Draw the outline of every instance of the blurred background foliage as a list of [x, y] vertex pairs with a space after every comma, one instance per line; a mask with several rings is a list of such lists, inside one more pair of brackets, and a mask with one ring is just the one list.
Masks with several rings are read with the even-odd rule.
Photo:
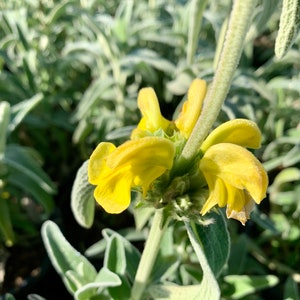
[[[117, 144], [127, 138], [140, 117], [136, 104], [138, 90], [145, 86], [152, 86], [158, 95], [163, 114], [170, 120], [193, 78], [200, 77], [211, 82], [224, 36], [224, 31], [232, 1], [203, 1], [203, 17], [197, 26], [190, 21], [195, 1], [173, 0], [125, 1], [105, 0], [66, 0], [62, 1], [46, 0], [0, 0], [0, 232], [1, 252], [10, 253], [14, 247], [30, 247], [31, 240], [40, 241], [40, 223], [50, 218], [55, 218], [66, 227], [66, 234], [72, 236], [69, 224], [75, 224], [70, 209], [70, 193], [77, 169], [100, 141], [112, 141]], [[232, 240], [231, 254], [225, 275], [275, 274], [281, 281], [268, 292], [275, 299], [299, 299], [300, 231], [300, 66], [299, 35], [286, 55], [280, 60], [274, 57], [274, 47], [280, 14], [281, 0], [259, 1], [247, 38], [244, 51], [229, 93], [220, 115], [218, 122], [239, 117], [248, 118], [258, 123], [263, 135], [263, 145], [256, 153], [268, 172], [270, 181], [267, 199], [256, 210], [245, 228], [229, 220], [229, 228]], [[118, 219], [106, 216], [98, 207], [93, 227], [99, 235], [99, 228], [133, 226], [133, 217], [128, 213]], [[82, 252], [100, 237], [92, 229], [70, 239]], [[266, 299], [264, 294], [250, 288], [249, 296], [243, 294], [234, 298], [230, 292], [230, 283], [234, 279], [222, 280], [223, 288], [232, 299]]]

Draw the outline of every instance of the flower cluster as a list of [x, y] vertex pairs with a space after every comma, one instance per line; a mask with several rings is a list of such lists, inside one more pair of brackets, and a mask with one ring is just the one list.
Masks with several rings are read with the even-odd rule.
[[206, 195], [204, 201], [200, 201], [200, 214], [204, 215], [217, 205], [221, 207], [227, 206], [226, 211], [228, 218], [234, 218], [245, 224], [250, 215], [255, 203], [259, 204], [265, 196], [268, 183], [267, 175], [261, 164], [247, 148], [259, 149], [261, 141], [261, 133], [254, 122], [243, 119], [231, 120], [214, 129], [208, 136], [200, 147], [198, 156], [193, 161], [192, 171], [178, 175], [178, 172], [172, 172], [176, 167], [176, 162], [180, 156], [182, 148], [189, 137], [200, 114], [206, 92], [206, 81], [199, 79], [195, 79], [190, 86], [187, 98], [177, 119], [173, 121], [165, 119], [161, 114], [158, 100], [153, 88], [145, 88], [140, 91], [138, 97], [138, 107], [143, 115], [136, 129], [131, 133], [131, 139], [117, 148], [111, 143], [103, 142], [99, 144], [90, 157], [88, 169], [89, 180], [91, 184], [96, 185], [94, 196], [98, 203], [109, 213], [119, 213], [123, 211], [130, 205], [131, 189], [137, 189], [142, 191], [144, 199], [150, 199], [155, 194], [162, 198], [162, 203], [168, 204], [178, 195], [177, 186], [181, 186], [180, 195], [189, 194], [189, 184], [181, 185], [188, 177], [192, 183], [199, 179], [202, 196]]

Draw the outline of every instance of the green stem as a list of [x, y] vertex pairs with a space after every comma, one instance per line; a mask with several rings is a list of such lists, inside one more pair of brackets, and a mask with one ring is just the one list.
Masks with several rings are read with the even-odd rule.
[[158, 208], [155, 213], [150, 231], [145, 246], [138, 268], [133, 286], [131, 293], [131, 300], [140, 300], [148, 284], [148, 281], [160, 247], [160, 243], [163, 235], [168, 225], [168, 220], [163, 223], [164, 219], [163, 210]]
[[198, 153], [201, 144], [208, 134], [212, 127], [220, 111], [227, 94], [235, 71], [241, 55], [245, 38], [252, 18], [252, 16], [257, 0], [236, 0], [234, 3], [230, 18], [225, 40], [224, 44], [218, 65], [212, 84], [208, 91], [204, 104], [202, 112], [183, 150], [182, 155], [183, 162], [189, 161]]
[[201, 22], [204, 10], [208, 1], [209, 0], [193, 0], [191, 4], [190, 11], [191, 9], [191, 16], [189, 24], [188, 36], [187, 55], [187, 63], [188, 65], [192, 65], [193, 61], [197, 48], [197, 46], [199, 38], [199, 34], [201, 26]]

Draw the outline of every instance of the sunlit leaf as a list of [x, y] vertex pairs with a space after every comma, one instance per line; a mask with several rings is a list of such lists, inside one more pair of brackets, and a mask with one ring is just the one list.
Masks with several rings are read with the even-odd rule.
[[71, 245], [66, 239], [63, 235], [59, 228], [54, 222], [50, 221], [46, 221], [42, 227], [42, 235], [43, 241], [49, 257], [54, 267], [61, 277], [69, 291], [73, 293], [81, 286], [95, 280], [97, 273], [93, 265], [82, 255], [75, 249]]
[[224, 279], [227, 283], [231, 285], [232, 289], [231, 290], [235, 291], [230, 296], [231, 299], [241, 299], [241, 298], [254, 293], [258, 291], [263, 289], [272, 287], [276, 285], [279, 281], [277, 277], [273, 275], [259, 275], [255, 276], [241, 275], [228, 275], [224, 277]]
[[94, 220], [95, 202], [93, 195], [94, 188], [95, 187], [88, 182], [88, 178], [87, 169], [88, 161], [85, 161], [82, 165], [77, 172], [75, 180], [72, 187], [71, 196], [71, 208], [74, 216], [77, 222], [82, 226], [89, 229], [92, 225]]

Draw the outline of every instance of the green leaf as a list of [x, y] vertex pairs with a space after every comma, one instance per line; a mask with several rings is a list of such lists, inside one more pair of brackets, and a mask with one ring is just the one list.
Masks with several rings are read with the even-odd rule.
[[292, 45], [296, 37], [300, 27], [300, 0], [283, 0], [282, 12], [280, 17], [279, 30], [276, 38], [275, 45], [275, 54], [277, 58], [281, 59], [286, 53]]
[[0, 103], [0, 159], [1, 159], [4, 153], [6, 144], [6, 138], [7, 130], [9, 122], [10, 116], [10, 106], [8, 102], [2, 101]]
[[55, 189], [51, 180], [48, 176], [42, 169], [33, 155], [29, 148], [22, 147], [17, 145], [8, 145], [6, 149], [4, 158], [3, 159], [3, 163], [5, 163], [8, 169], [8, 174], [7, 181], [12, 184], [20, 188], [24, 191], [32, 196], [38, 202], [43, 206], [46, 211], [46, 213], [50, 213], [54, 207], [54, 203], [52, 199], [51, 195], [55, 193]]
[[272, 186], [274, 186], [274, 188], [279, 189], [282, 184], [286, 183], [295, 181], [300, 180], [300, 171], [299, 169], [295, 167], [290, 167], [292, 168], [287, 168], [281, 171], [276, 177]]
[[137, 269], [140, 258], [140, 254], [138, 250], [128, 241], [123, 237], [114, 231], [109, 229], [104, 229], [102, 233], [107, 243], [104, 260], [104, 267], [115, 273], [120, 276], [121, 282], [122, 282], [120, 286], [112, 288], [108, 288], [109, 293], [113, 299], [129, 299], [131, 287], [129, 282], [133, 282]]
[[76, 278], [76, 275], [72, 274], [72, 272], [68, 271], [65, 274], [61, 275], [62, 280], [64, 283], [67, 290], [72, 294], [73, 294], [82, 286], [80, 283], [80, 279]]
[[32, 180], [37, 182], [46, 192], [50, 193], [54, 193], [55, 191], [53, 184], [51, 180], [48, 176], [41, 168], [37, 161], [37, 157], [35, 157], [36, 153], [29, 148], [24, 147], [17, 145], [11, 144], [7, 146], [5, 155], [4, 162], [6, 162], [8, 166], [14, 166], [18, 171], [31, 178]]
[[[75, 293], [74, 286], [75, 282], [76, 284], [76, 279], [81, 279], [80, 285], [82, 286], [86, 284], [95, 280], [97, 273], [93, 265], [82, 255], [75, 249], [71, 245], [65, 238], [61, 232], [59, 228], [54, 222], [50, 221], [46, 221], [42, 227], [42, 238], [49, 257], [51, 261], [53, 266], [60, 275], [67, 288], [71, 293]], [[69, 285], [71, 281], [72, 285]], [[70, 272], [67, 274], [65, 273]]]
[[52, 196], [40, 186], [40, 185], [25, 174], [20, 173], [17, 168], [10, 166], [9, 169], [9, 174], [7, 178], [7, 182], [11, 185], [19, 188], [23, 191], [29, 195], [33, 197], [33, 198], [36, 202], [40, 203], [45, 210], [47, 216], [48, 215], [53, 211], [54, 206], [54, 202]]
[[178, 269], [180, 262], [178, 256], [173, 255], [171, 256], [162, 256], [160, 252], [156, 259], [151, 275], [151, 282], [162, 282], [167, 281], [173, 279], [173, 276]]
[[237, 237], [231, 245], [230, 258], [229, 256], [228, 264], [228, 268], [227, 272], [230, 274], [240, 274], [244, 272], [245, 263], [247, 258], [248, 246], [248, 239], [246, 235], [245, 234], [241, 234], [241, 235]]
[[[29, 87], [32, 92], [36, 92], [37, 88], [37, 85], [35, 79], [39, 78], [34, 76], [36, 75], [33, 72], [33, 70], [31, 70], [28, 60], [30, 60], [30, 57], [23, 57], [22, 61], [23, 65], [23, 68], [26, 75]], [[41, 98], [43, 97], [40, 93]]]
[[257, 209], [253, 209], [255, 210], [251, 213], [251, 220], [261, 227], [262, 228], [266, 230], [268, 230], [273, 234], [278, 234], [278, 232], [274, 224], [267, 215], [263, 213]]
[[138, 208], [133, 210], [133, 214], [137, 230], [141, 230], [151, 218], [152, 215], [153, 217], [154, 211], [153, 207], [138, 207]]
[[122, 242], [123, 246], [124, 246], [126, 259], [125, 258], [126, 264], [126, 274], [132, 282], [134, 280], [137, 269], [140, 259], [141, 255], [137, 248], [131, 244], [128, 240], [119, 234], [114, 231], [110, 229], [106, 229], [102, 231], [102, 233], [105, 238], [105, 239], [109, 241], [112, 237], [116, 237]]
[[84, 300], [89, 299], [94, 296], [99, 294], [99, 290], [101, 287], [101, 290], [106, 287], [111, 287], [120, 286], [122, 282], [117, 274], [114, 273], [105, 267], [103, 267], [99, 272], [95, 279], [95, 281], [91, 283], [89, 283], [85, 285], [78, 290], [76, 292], [74, 296], [75, 300]]
[[199, 266], [192, 265], [188, 264], [181, 264], [179, 268], [180, 276], [182, 283], [185, 286], [191, 284], [197, 284], [201, 281], [202, 275], [200, 271], [199, 273]]
[[119, 128], [118, 128], [112, 131], [107, 134], [106, 133], [105, 139], [108, 140], [115, 140], [123, 138], [127, 138], [130, 137], [132, 130], [137, 126], [129, 125], [131, 126], [127, 126]]
[[112, 87], [114, 84], [114, 82], [112, 78], [108, 78], [103, 80], [101, 77], [90, 84], [90, 86], [86, 90], [77, 108], [77, 110], [74, 116], [75, 121], [85, 118], [91, 111], [97, 105], [102, 101], [106, 99], [105, 96], [106, 93], [110, 93], [112, 91]]
[[75, 300], [88, 300], [93, 299], [91, 298], [97, 294], [97, 292], [98, 286], [94, 286], [94, 285], [87, 284], [82, 287], [75, 292], [74, 297]]
[[118, 275], [108, 269], [109, 268], [103, 267], [99, 272], [96, 277], [95, 282], [101, 284], [101, 286], [117, 286], [121, 284], [121, 281]]
[[90, 258], [101, 257], [105, 251], [106, 250], [107, 242], [105, 239], [101, 239], [101, 240], [97, 242], [92, 245], [87, 249], [86, 250], [84, 254], [88, 257]]
[[75, 292], [82, 287], [85, 282], [86, 284], [86, 281], [83, 276], [82, 276], [75, 271], [71, 270], [67, 270], [69, 271], [66, 271], [63, 278], [68, 282], [68, 286], [71, 287], [72, 292]]
[[16, 23], [15, 22], [16, 26], [16, 27], [20, 41], [21, 41], [21, 43], [26, 51], [30, 50], [29, 49], [29, 45], [28, 41], [26, 37], [27, 33], [27, 29], [24, 25], [24, 27], [20, 24], [17, 22]]
[[11, 111], [13, 118], [9, 125], [9, 128], [8, 128], [10, 132], [14, 131], [15, 129], [22, 121], [30, 111], [34, 108], [41, 102], [43, 98], [43, 94], [40, 93], [35, 95], [29, 99], [23, 101], [15, 105], [11, 108]]
[[17, 300], [15, 298], [12, 294], [8, 293], [7, 292], [4, 296], [4, 300]]
[[259, 9], [257, 9], [258, 14], [255, 16], [248, 33], [247, 34], [247, 40], [253, 39], [261, 35], [261, 33], [265, 31], [267, 26], [268, 22], [278, 7], [278, 2], [280, 2], [280, 0], [270, 0], [266, 1], [262, 1], [259, 7]]
[[68, 5], [69, 5], [76, 1], [69, 0], [65, 0], [60, 2], [59, 3], [52, 7], [52, 9], [48, 15], [46, 17], [45, 23], [46, 23], [48, 28], [50, 28], [53, 26], [55, 26], [55, 23], [60, 16], [64, 16], [67, 15], [66, 10]]
[[186, 286], [168, 285], [153, 285], [148, 290], [153, 299], [158, 300], [168, 300], [166, 299], [179, 300], [185, 299], [192, 300], [207, 300], [220, 299], [218, 298], [207, 298], [203, 297], [201, 293], [202, 289], [201, 285]]
[[[110, 229], [107, 229], [103, 230], [103, 232], [106, 238], [102, 239], [89, 247], [85, 252], [85, 255], [92, 258], [102, 256], [102, 255], [107, 247], [107, 243], [111, 235], [115, 233], [120, 235], [120, 237], [124, 239], [125, 247], [125, 249], [128, 253], [130, 249], [132, 250], [129, 252], [135, 253], [134, 257], [130, 260], [134, 260], [139, 259], [140, 255], [139, 251], [129, 242], [132, 241], [144, 241], [145, 239], [146, 234], [140, 231], [133, 228], [126, 228], [119, 231], [118, 232], [118, 233]], [[132, 249], [131, 249], [133, 246], [134, 250]]]
[[300, 298], [300, 296], [297, 282], [294, 280], [293, 276], [289, 276], [285, 283], [284, 288], [284, 295], [283, 299], [288, 300], [299, 300]]
[[229, 275], [224, 277], [225, 282], [226, 282], [231, 285], [231, 286], [230, 290], [235, 291], [230, 295], [230, 299], [241, 299], [241, 298], [254, 293], [258, 291], [259, 290], [272, 287], [276, 285], [279, 281], [277, 277], [273, 275], [259, 275], [255, 276], [241, 275]]
[[229, 233], [227, 229], [227, 224], [225, 220], [224, 216], [221, 212], [219, 213], [212, 213], [208, 216], [212, 218], [213, 223], [206, 226], [195, 224], [194, 228], [199, 238], [208, 262], [212, 271], [217, 278], [221, 272], [223, 268], [226, 264], [229, 256], [230, 248], [230, 242]]
[[27, 297], [28, 300], [47, 300], [45, 298], [40, 296], [36, 294], [29, 294]]
[[115, 235], [113, 235], [110, 239], [107, 245], [107, 251], [105, 252], [104, 265], [106, 267], [111, 271], [117, 274], [124, 275], [125, 273], [126, 268], [126, 264], [125, 247], [122, 240]]
[[175, 69], [175, 66], [169, 61], [168, 60], [161, 57], [155, 52], [149, 49], [136, 49], [124, 58], [121, 60], [121, 64], [127, 67], [128, 66], [129, 68], [131, 64], [135, 65], [141, 63], [141, 62], [146, 63], [154, 68], [158, 70], [160, 70], [166, 73], [173, 73]]
[[15, 238], [13, 230], [12, 222], [11, 221], [10, 214], [8, 206], [7, 199], [3, 199], [1, 196], [0, 201], [0, 230], [2, 234], [4, 237], [5, 244], [8, 246], [12, 246], [14, 242]]
[[[196, 254], [203, 271], [203, 277], [200, 285], [198, 291], [198, 297], [204, 300], [219, 300], [220, 296], [220, 290], [214, 274], [210, 267], [208, 260], [202, 248], [201, 243], [205, 248], [205, 243], [202, 239], [202, 236], [199, 236], [198, 230], [194, 226], [194, 229], [189, 222], [185, 222], [186, 229], [193, 248]], [[212, 243], [215, 242], [213, 235], [212, 237]], [[219, 229], [214, 229], [217, 230]]]
[[88, 160], [82, 164], [77, 173], [75, 180], [73, 184], [71, 195], [71, 208], [74, 216], [77, 222], [82, 226], [86, 228], [90, 228], [93, 224], [95, 209], [95, 200], [93, 196], [93, 192], [95, 187], [88, 182]]

